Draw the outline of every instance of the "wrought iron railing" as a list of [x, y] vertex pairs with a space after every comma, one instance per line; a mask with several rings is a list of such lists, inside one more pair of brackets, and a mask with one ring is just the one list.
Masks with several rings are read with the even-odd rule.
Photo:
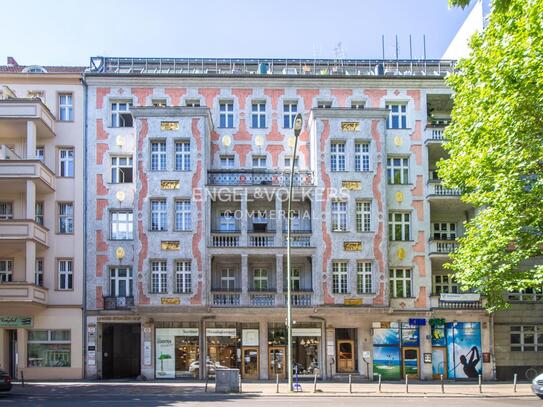
[[[259, 172], [243, 171], [208, 170], [208, 185], [219, 186], [288, 186], [290, 182], [290, 173], [286, 172], [274, 171]], [[294, 173], [293, 186], [311, 186], [315, 183], [311, 171], [300, 171]]]

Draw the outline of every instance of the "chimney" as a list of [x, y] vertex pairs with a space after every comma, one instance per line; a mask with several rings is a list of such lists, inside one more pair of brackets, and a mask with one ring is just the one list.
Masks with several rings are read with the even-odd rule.
[[13, 57], [9, 56], [7, 58], [7, 65], [12, 66], [18, 66], [18, 64], [16, 60]]

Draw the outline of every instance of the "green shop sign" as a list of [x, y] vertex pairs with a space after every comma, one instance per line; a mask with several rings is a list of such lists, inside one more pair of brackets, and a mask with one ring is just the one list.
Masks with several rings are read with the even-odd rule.
[[28, 316], [0, 316], [0, 328], [28, 328], [32, 327], [32, 317]]

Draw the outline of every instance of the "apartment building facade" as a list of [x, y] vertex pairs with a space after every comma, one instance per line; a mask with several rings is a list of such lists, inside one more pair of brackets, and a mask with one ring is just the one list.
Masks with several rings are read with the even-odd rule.
[[[149, 378], [203, 377], [219, 366], [240, 367], [243, 378], [268, 379], [286, 376], [286, 228], [287, 188], [291, 175], [294, 183], [292, 222], [293, 354], [298, 374], [329, 378], [344, 374], [399, 379], [407, 374], [423, 379], [439, 377], [464, 378], [481, 373], [484, 378], [496, 377], [491, 345], [492, 325], [478, 294], [461, 292], [443, 266], [462, 231], [462, 223], [474, 211], [459, 200], [459, 192], [442, 187], [435, 173], [436, 163], [443, 155], [443, 129], [450, 117], [451, 97], [443, 78], [453, 63], [436, 61], [391, 63], [379, 61], [122, 59], [94, 57], [84, 79], [88, 87], [87, 268], [86, 375], [92, 379], [143, 375]], [[293, 151], [293, 118], [299, 111], [305, 117], [292, 175], [289, 170]]]
[[12, 58], [8, 58], [7, 65], [0, 66], [0, 368], [9, 372], [13, 377], [29, 379], [75, 379], [83, 377], [83, 292], [84, 274], [83, 255], [84, 183], [83, 172], [84, 150], [84, 91], [81, 82], [82, 67], [36, 66], [21, 66]]

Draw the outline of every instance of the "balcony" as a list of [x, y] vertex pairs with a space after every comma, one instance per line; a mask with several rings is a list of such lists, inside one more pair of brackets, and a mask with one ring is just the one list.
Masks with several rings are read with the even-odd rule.
[[16, 241], [25, 241], [30, 240], [47, 247], [48, 245], [48, 229], [38, 224], [31, 220], [15, 220], [0, 220], [0, 242]]
[[483, 309], [483, 303], [480, 294], [474, 293], [442, 293], [438, 295], [432, 295], [430, 298], [431, 307], [441, 309], [478, 310]]
[[231, 231], [227, 232], [215, 231], [211, 233], [211, 246], [220, 248], [227, 247], [240, 247], [240, 231]]
[[250, 232], [248, 233], [249, 240], [249, 247], [275, 247], [275, 232], [262, 233]]
[[241, 306], [241, 292], [223, 291], [212, 291], [212, 306], [225, 307], [237, 307]]
[[[208, 170], [208, 185], [213, 186], [275, 186], [282, 187], [289, 186], [290, 180], [290, 173], [278, 171], [254, 171], [248, 170], [244, 171], [236, 170], [231, 171], [227, 170]], [[299, 171], [294, 173], [293, 185], [297, 187], [304, 186], [310, 186], [314, 185], [314, 178], [311, 171]]]
[[31, 121], [36, 124], [36, 134], [40, 137], [55, 137], [55, 118], [44, 103], [38, 98], [13, 98], [0, 100], [0, 135], [7, 138], [26, 137], [27, 133], [27, 122]]
[[276, 295], [275, 292], [270, 292], [254, 291], [249, 294], [250, 302], [251, 307], [271, 307], [275, 306], [275, 299]]
[[429, 244], [431, 249], [429, 250], [430, 256], [435, 255], [448, 255], [453, 252], [458, 248], [458, 243], [454, 240], [430, 240]]
[[[307, 307], [311, 307], [312, 305], [312, 292], [292, 292], [291, 295], [291, 302], [293, 307], [300, 307], [298, 308]], [[285, 294], [285, 304], [287, 300], [287, 297]]]
[[444, 135], [445, 127], [446, 126], [434, 126], [430, 127], [430, 126], [426, 128], [425, 133], [425, 138], [426, 142], [435, 142], [440, 143], [444, 141], [445, 139]]
[[27, 160], [13, 157], [7, 158], [2, 158], [2, 154], [0, 151], [0, 181], [15, 181], [19, 180], [23, 181], [30, 180], [36, 180], [36, 186], [39, 191], [46, 191], [51, 192], [55, 190], [55, 174], [40, 160]]
[[[300, 248], [311, 247], [311, 232], [291, 231], [291, 247]], [[287, 236], [285, 233], [283, 243], [284, 247], [286, 247], [288, 242], [287, 241]]]
[[41, 306], [47, 306], [48, 289], [38, 286], [32, 283], [20, 282], [8, 282], [0, 284], [0, 304], [27, 304]]
[[442, 182], [438, 179], [431, 179], [428, 183], [428, 193], [430, 197], [460, 197], [461, 193], [460, 189], [454, 188], [447, 188], [440, 183]]
[[134, 297], [131, 296], [127, 297], [114, 297], [110, 296], [108, 297], [104, 297], [104, 310], [126, 310], [134, 307]]

